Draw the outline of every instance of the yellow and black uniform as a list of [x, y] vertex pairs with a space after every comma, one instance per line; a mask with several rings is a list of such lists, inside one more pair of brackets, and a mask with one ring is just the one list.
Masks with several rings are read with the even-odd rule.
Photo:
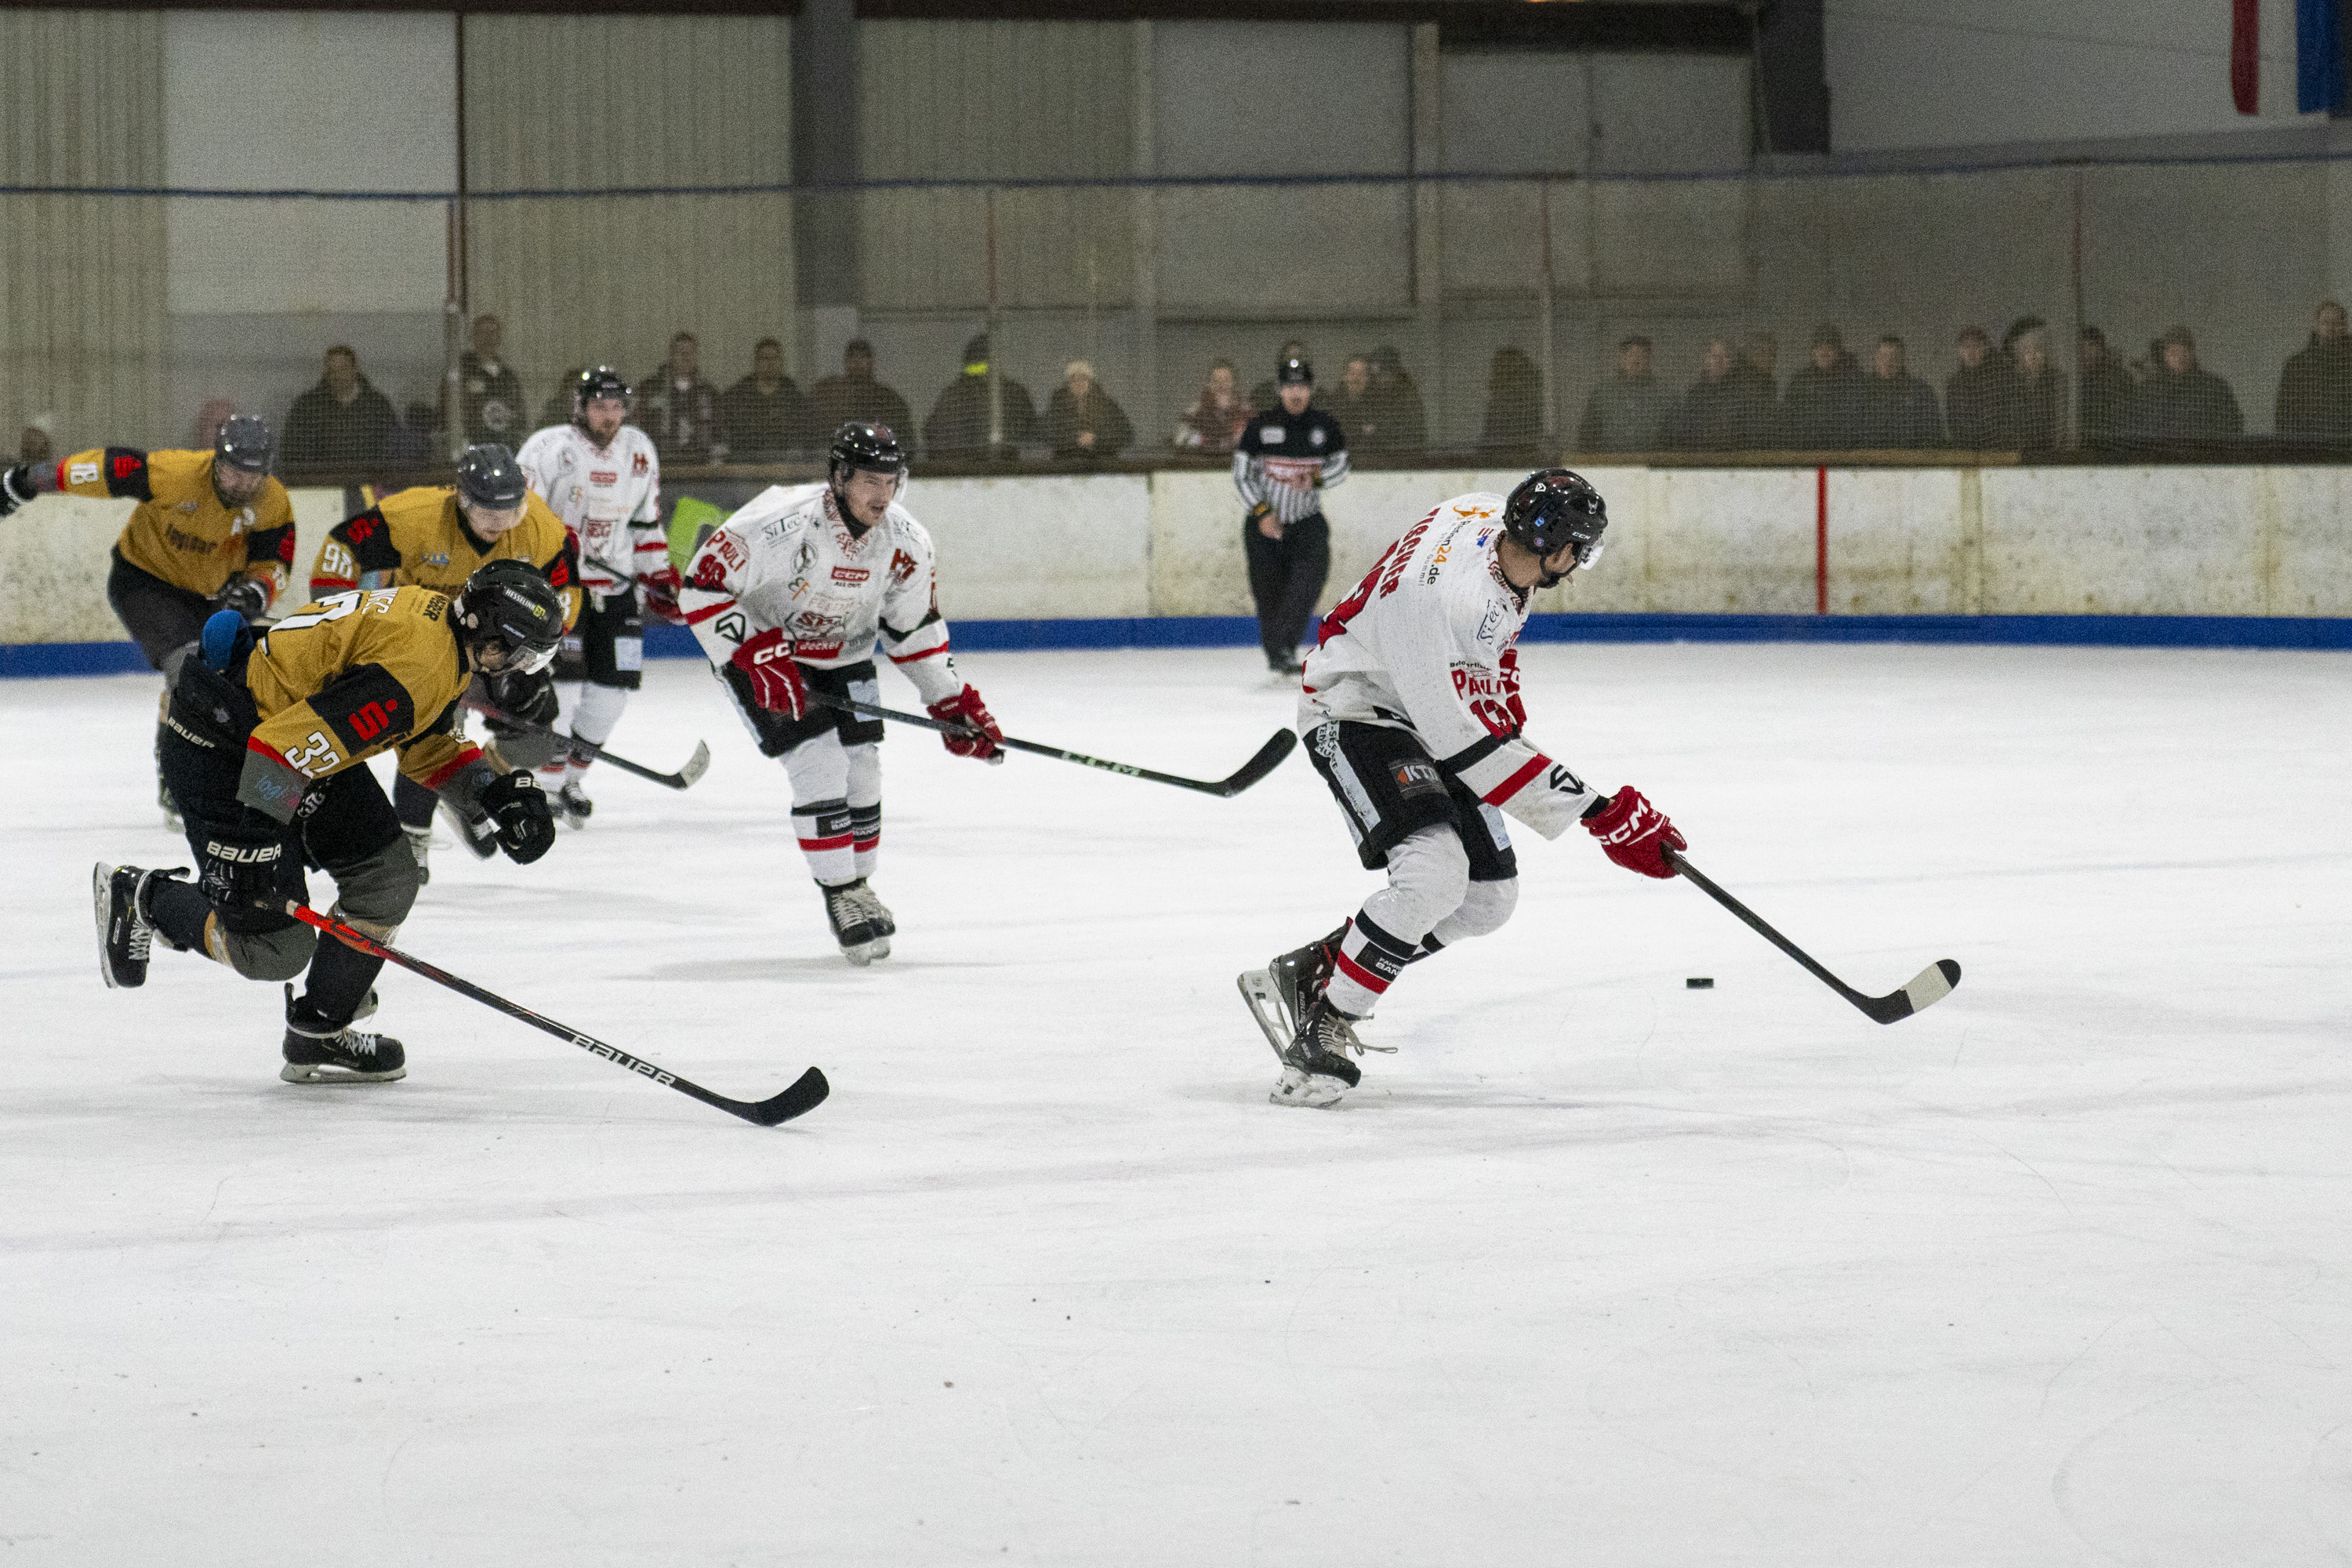
[[565, 599], [567, 632], [576, 620], [582, 601], [575, 546], [561, 521], [536, 493], [527, 493], [522, 521], [493, 541], [481, 540], [467, 524], [453, 487], [418, 487], [396, 492], [337, 525], [322, 543], [310, 573], [310, 592], [314, 597], [352, 589], [415, 584], [455, 595], [483, 563], [494, 559], [518, 559], [538, 569]]
[[[378, 934], [395, 930], [415, 899], [417, 874], [391, 805], [364, 759], [395, 748], [403, 774], [473, 805], [493, 775], [479, 751], [454, 731], [455, 706], [473, 673], [454, 624], [449, 596], [414, 586], [339, 594], [288, 615], [220, 669], [201, 657], [187, 660], [171, 702], [162, 763], [204, 874], [203, 889], [212, 907], [201, 935], [209, 955], [253, 978], [289, 978], [311, 959], [313, 932], [283, 913], [284, 901], [308, 902], [305, 855], [334, 878], [345, 916]], [[268, 898], [259, 902], [232, 882], [240, 868], [268, 867]], [[354, 1005], [366, 987], [356, 968], [332, 988]]]
[[289, 493], [275, 478], [265, 478], [251, 501], [232, 507], [222, 500], [213, 483], [213, 452], [105, 447], [76, 453], [57, 464], [58, 489], [75, 495], [136, 499], [139, 503], [115, 542], [108, 600], [153, 667], [169, 672], [167, 658], [196, 638], [215, 598], [237, 577], [263, 583], [272, 602], [289, 584], [295, 544], [295, 521]]

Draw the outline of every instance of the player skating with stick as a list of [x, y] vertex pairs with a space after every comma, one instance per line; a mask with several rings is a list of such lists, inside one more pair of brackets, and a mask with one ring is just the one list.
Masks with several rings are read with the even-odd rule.
[[853, 421], [833, 437], [825, 483], [763, 490], [713, 533], [691, 560], [678, 603], [763, 755], [782, 759], [792, 785], [792, 822], [845, 957], [860, 967], [888, 954], [896, 921], [867, 882], [877, 864], [881, 818], [880, 720], [811, 700], [816, 694], [873, 705], [879, 697], [874, 660], [877, 642], [918, 689], [932, 719], [955, 727], [941, 738], [956, 755], [999, 761], [1001, 732], [975, 690], [958, 677], [936, 599], [934, 551], [928, 531], [896, 500], [905, 480], [905, 456], [889, 426]]
[[566, 606], [542, 574], [518, 560], [494, 560], [477, 571], [456, 599], [417, 585], [348, 592], [306, 605], [255, 637], [238, 618], [224, 612], [206, 623], [200, 650], [184, 660], [167, 716], [163, 763], [202, 870], [193, 885], [183, 872], [99, 864], [93, 885], [103, 979], [113, 988], [143, 985], [154, 936], [178, 951], [196, 951], [248, 978], [284, 982], [309, 971], [304, 994], [287, 984], [282, 1078], [292, 1082], [398, 1079], [406, 1072], [401, 1042], [351, 1026], [369, 1012], [383, 958], [339, 940], [322, 942], [287, 907], [306, 904], [305, 858], [320, 865], [338, 885], [335, 916], [376, 942], [391, 942], [414, 903], [421, 878], [393, 807], [364, 760], [396, 748], [401, 773], [494, 823], [500, 846], [518, 864], [537, 860], [555, 837], [546, 797], [530, 773], [499, 773], [453, 729], [455, 706], [477, 670], [490, 676], [545, 668], [561, 637]]
[[1652, 878], [1675, 875], [1664, 854], [1685, 844], [1669, 821], [1631, 786], [1602, 795], [1525, 738], [1515, 646], [1537, 588], [1552, 586], [1598, 559], [1607, 519], [1601, 498], [1582, 477], [1561, 468], [1535, 472], [1507, 498], [1478, 491], [1444, 501], [1413, 524], [1322, 622], [1319, 646], [1306, 660], [1299, 726], [1310, 760], [1333, 792], [1366, 869], [1387, 869], [1388, 879], [1340, 929], [1239, 978], [1243, 993], [1283, 1064], [1275, 1103], [1328, 1107], [1360, 1079], [1348, 1052], [1366, 1049], [1354, 1032], [1408, 963], [1503, 925], [1517, 901], [1517, 869], [1505, 815], [1554, 838], [1580, 822], [1615, 863]]

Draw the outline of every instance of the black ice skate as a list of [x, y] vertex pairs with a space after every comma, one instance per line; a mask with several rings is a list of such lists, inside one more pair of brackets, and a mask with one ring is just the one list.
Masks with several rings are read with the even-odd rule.
[[1350, 1026], [1354, 1019], [1336, 1009], [1327, 998], [1318, 997], [1287, 1047], [1281, 1053], [1285, 1069], [1269, 1099], [1275, 1104], [1324, 1108], [1336, 1104], [1345, 1092], [1358, 1085], [1361, 1073], [1346, 1054], [1350, 1048], [1360, 1052], [1364, 1048]]
[[855, 965], [862, 967], [890, 953], [890, 938], [896, 931], [894, 918], [862, 878], [852, 882], [836, 886], [819, 885], [829, 921], [845, 957]]
[[555, 795], [551, 804], [564, 825], [574, 829], [585, 828], [594, 807], [577, 782], [567, 782]]
[[[329, 1022], [312, 1008], [307, 998], [296, 999], [291, 984], [287, 986], [287, 1026], [281, 1051], [286, 1061], [279, 1077], [290, 1083], [394, 1080], [405, 1077], [404, 1050], [400, 1040]], [[373, 1010], [374, 994], [372, 991], [359, 1016], [363, 1016]]]
[[187, 870], [153, 871], [130, 866], [113, 867], [100, 862], [93, 869], [94, 912], [101, 962], [101, 976], [109, 988], [134, 988], [144, 984], [154, 930], [146, 914], [144, 895], [154, 880], [184, 879]]

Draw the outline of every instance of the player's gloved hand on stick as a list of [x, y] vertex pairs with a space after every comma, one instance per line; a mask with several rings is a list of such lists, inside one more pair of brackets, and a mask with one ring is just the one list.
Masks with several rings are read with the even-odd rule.
[[1003, 739], [1002, 731], [983, 704], [975, 689], [966, 684], [956, 695], [928, 707], [930, 716], [942, 721], [965, 725], [963, 731], [942, 733], [942, 741], [952, 754], [1001, 763], [1003, 754], [998, 744]]
[[32, 483], [29, 465], [20, 464], [0, 471], [0, 518], [5, 518], [33, 499], [37, 493]]
[[[485, 686], [490, 703], [513, 721], [538, 726], [552, 726], [560, 715], [560, 701], [551, 669], [532, 672], [515, 671], [485, 677]], [[489, 729], [496, 733], [513, 733], [515, 726], [496, 719], [486, 721]]]
[[285, 900], [277, 888], [286, 845], [278, 839], [246, 839], [209, 835], [203, 847], [199, 883], [207, 900], [220, 909], [278, 909]]
[[1599, 840], [1605, 854], [1614, 864], [1652, 878], [1669, 879], [1678, 874], [1665, 859], [1666, 849], [1685, 849], [1686, 842], [1670, 820], [1636, 790], [1628, 786], [1620, 789], [1603, 808], [1583, 819], [1583, 826]]
[[268, 584], [251, 577], [240, 576], [230, 580], [215, 599], [216, 608], [233, 611], [248, 622], [261, 618], [268, 610], [271, 596]]
[[530, 864], [542, 856], [555, 840], [551, 811], [542, 790], [530, 772], [516, 772], [500, 775], [480, 792], [479, 803], [496, 826], [500, 848], [516, 864]]
[[780, 630], [772, 628], [739, 645], [730, 662], [743, 670], [751, 681], [754, 699], [762, 709], [798, 720], [806, 716], [809, 700], [803, 678], [793, 657], [794, 646]]
[[668, 625], [685, 625], [685, 618], [678, 603], [678, 596], [683, 585], [679, 574], [674, 565], [666, 565], [657, 571], [639, 575], [636, 581], [646, 612]]

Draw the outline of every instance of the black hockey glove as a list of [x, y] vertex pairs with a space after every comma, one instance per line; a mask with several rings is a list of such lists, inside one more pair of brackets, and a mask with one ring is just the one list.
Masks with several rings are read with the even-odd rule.
[[268, 608], [271, 596], [268, 584], [255, 578], [239, 576], [231, 580], [214, 599], [215, 609], [226, 609], [234, 612], [249, 623], [263, 618]]
[[200, 884], [207, 900], [219, 910], [280, 910], [286, 901], [278, 886], [287, 845], [281, 840], [249, 840], [208, 837], [203, 847]]
[[504, 735], [520, 732], [520, 724], [551, 728], [560, 715], [560, 704], [551, 670], [516, 672], [484, 678], [489, 703], [520, 725], [491, 718], [485, 721], [491, 733]]
[[551, 812], [543, 791], [530, 772], [505, 773], [481, 790], [479, 804], [496, 825], [499, 846], [512, 862], [529, 865], [546, 853], [554, 841], [555, 834]]
[[0, 518], [5, 518], [33, 499], [37, 493], [32, 483], [29, 465], [19, 464], [0, 471]]

